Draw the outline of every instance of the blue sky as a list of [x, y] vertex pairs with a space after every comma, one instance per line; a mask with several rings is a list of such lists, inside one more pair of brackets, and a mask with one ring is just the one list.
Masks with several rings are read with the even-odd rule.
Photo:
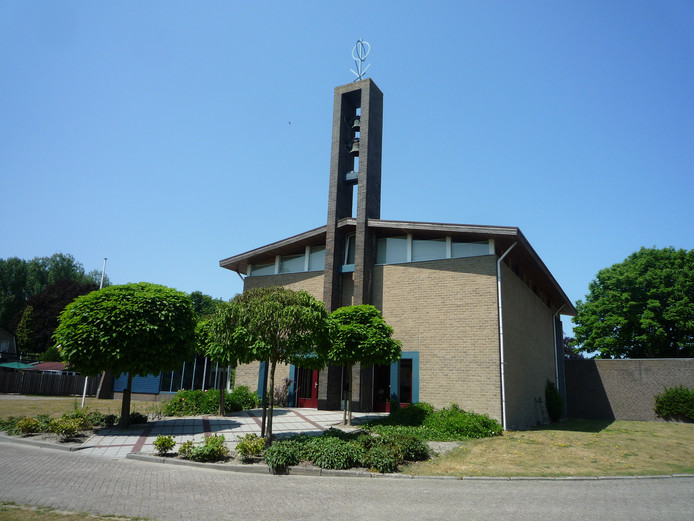
[[227, 299], [242, 289], [240, 278], [218, 266], [219, 260], [326, 223], [333, 87], [353, 81], [351, 51], [358, 37], [371, 43], [369, 75], [384, 93], [382, 218], [519, 227], [572, 300], [582, 299], [598, 270], [620, 261], [642, 246], [694, 248], [692, 205], [694, 180], [694, 3], [688, 0], [585, 2], [526, 1], [482, 2], [181, 2], [4, 1], [0, 5], [0, 172], [2, 199], [0, 258], [47, 256], [57, 252], [70, 253], [89, 270], [101, 268], [104, 256], [112, 283], [147, 281]]

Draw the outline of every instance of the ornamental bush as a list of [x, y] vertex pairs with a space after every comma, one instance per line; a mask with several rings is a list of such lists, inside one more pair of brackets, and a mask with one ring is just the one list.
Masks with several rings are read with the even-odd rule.
[[41, 424], [39, 420], [35, 418], [31, 417], [24, 417], [17, 421], [15, 426], [16, 430], [23, 434], [31, 434], [41, 432]]
[[404, 407], [397, 407], [391, 410], [390, 414], [387, 418], [387, 423], [408, 426], [417, 426], [422, 425], [426, 417], [434, 412], [434, 408], [431, 404], [424, 402], [417, 403], [411, 403]]
[[166, 435], [159, 435], [153, 443], [158, 455], [163, 456], [171, 451], [175, 445], [175, 441], [174, 436]]
[[309, 460], [321, 468], [328, 469], [347, 469], [361, 464], [365, 451], [363, 447], [358, 443], [354, 441], [347, 441], [334, 436], [321, 436], [309, 441], [305, 443], [303, 448], [302, 453]]
[[273, 472], [278, 473], [283, 472], [286, 468], [286, 467], [298, 464], [300, 460], [299, 455], [299, 449], [296, 442], [289, 440], [284, 441], [278, 441], [265, 450], [264, 456], [264, 460], [272, 470]]
[[363, 461], [365, 467], [376, 470], [381, 473], [389, 473], [397, 471], [399, 459], [399, 455], [390, 447], [386, 445], [375, 445], [366, 452]]
[[51, 421], [49, 425], [50, 431], [61, 436], [63, 442], [75, 437], [78, 433], [80, 424], [79, 420], [62, 418], [58, 418]]
[[249, 433], [239, 438], [236, 448], [236, 450], [242, 459], [246, 460], [255, 457], [261, 456], [265, 447], [266, 442], [265, 438], [262, 438], [253, 433]]
[[60, 419], [68, 420], [72, 420], [77, 427], [77, 430], [87, 430], [93, 428], [93, 423], [90, 417], [90, 413], [84, 409], [77, 409], [65, 413], [64, 412]]
[[[208, 414], [212, 415], [217, 414], [219, 407], [219, 390], [211, 389], [206, 391], [200, 390], [180, 390], [175, 394], [173, 398], [164, 405], [163, 411], [166, 416], [194, 416]], [[246, 386], [238, 386], [230, 393], [225, 391], [225, 410], [229, 412], [236, 412], [257, 407], [258, 403], [257, 394], [253, 392]]]
[[211, 462], [222, 461], [228, 457], [229, 451], [225, 443], [225, 437], [222, 435], [216, 435], [205, 438], [201, 443], [196, 446], [192, 440], [184, 442], [179, 449], [178, 454], [182, 458], [200, 462]]
[[655, 396], [655, 405], [654, 410], [657, 416], [669, 421], [672, 420], [690, 422], [694, 422], [694, 390], [680, 385], [672, 388], [666, 388], [664, 392]]
[[252, 392], [247, 386], [241, 385], [235, 387], [231, 393], [227, 393], [225, 400], [225, 406], [226, 410], [233, 412], [257, 408], [260, 404], [260, 401], [256, 392]]
[[393, 453], [399, 456], [399, 462], [406, 461], [423, 461], [429, 459], [429, 449], [426, 443], [412, 435], [401, 433], [390, 433], [377, 438], [375, 445], [387, 446], [392, 449]]
[[449, 408], [444, 408], [429, 415], [424, 419], [423, 426], [428, 430], [429, 439], [438, 440], [451, 440], [473, 438], [480, 438], [489, 437], [501, 434], [503, 430], [501, 426], [496, 420], [490, 419], [487, 415], [483, 415], [465, 411], [459, 408], [456, 404], [452, 404]]

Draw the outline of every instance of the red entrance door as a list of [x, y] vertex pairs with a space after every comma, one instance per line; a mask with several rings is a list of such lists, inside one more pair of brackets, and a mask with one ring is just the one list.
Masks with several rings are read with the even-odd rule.
[[297, 373], [297, 407], [317, 408], [318, 394], [318, 385], [319, 371], [317, 370], [298, 368]]

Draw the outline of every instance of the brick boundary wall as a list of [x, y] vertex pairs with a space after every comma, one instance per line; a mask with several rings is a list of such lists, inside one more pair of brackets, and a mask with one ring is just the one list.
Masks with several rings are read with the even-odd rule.
[[653, 411], [655, 395], [663, 392], [664, 388], [674, 387], [680, 385], [694, 389], [694, 358], [681, 359], [578, 360], [564, 360], [566, 383], [567, 407], [567, 417], [574, 418], [632, 420], [652, 421], [658, 419]]

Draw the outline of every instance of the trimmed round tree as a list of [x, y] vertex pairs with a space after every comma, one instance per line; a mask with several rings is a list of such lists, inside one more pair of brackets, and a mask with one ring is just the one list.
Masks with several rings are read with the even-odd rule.
[[274, 403], [274, 382], [277, 363], [310, 363], [315, 366], [321, 366], [329, 341], [327, 311], [322, 303], [304, 291], [295, 291], [281, 287], [263, 287], [249, 290], [236, 296], [229, 305], [220, 306], [211, 320], [211, 335], [206, 354], [214, 360], [220, 360], [225, 363], [258, 361], [269, 363], [269, 404], [263, 403], [263, 433], [270, 444], [272, 437], [272, 423]]
[[141, 282], [107, 287], [78, 297], [62, 311], [54, 337], [62, 358], [68, 365], [87, 376], [95, 376], [105, 370], [115, 375], [128, 373], [127, 386], [123, 393], [121, 416], [121, 426], [129, 426], [132, 379], [134, 375], [144, 376], [178, 368], [184, 361], [194, 356], [196, 319], [190, 298], [187, 294], [159, 285]]
[[327, 356], [330, 363], [337, 365], [345, 365], [348, 369], [348, 398], [345, 410], [345, 423], [351, 426], [352, 378], [352, 369], [356, 362], [366, 366], [377, 364], [389, 364], [400, 359], [401, 355], [401, 343], [392, 338], [393, 328], [387, 324], [380, 311], [372, 305], [356, 305], [339, 308], [330, 315], [333, 328], [332, 337], [332, 346]]

